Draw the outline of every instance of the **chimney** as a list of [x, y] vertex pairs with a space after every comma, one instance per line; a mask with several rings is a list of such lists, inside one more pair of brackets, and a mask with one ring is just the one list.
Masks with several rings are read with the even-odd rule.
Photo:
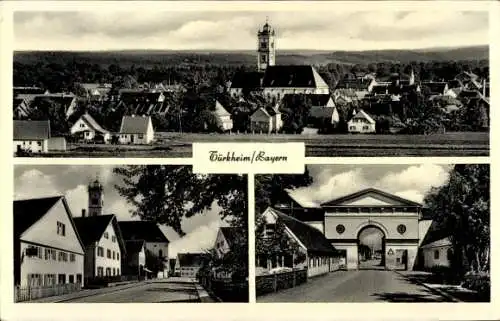
[[86, 210], [84, 209], [83, 208], [81, 213], [82, 213], [81, 217], [85, 217], [86, 215]]

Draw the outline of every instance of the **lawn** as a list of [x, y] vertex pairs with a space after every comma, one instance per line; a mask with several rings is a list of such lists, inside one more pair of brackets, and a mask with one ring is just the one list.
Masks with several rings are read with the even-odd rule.
[[312, 157], [322, 156], [326, 157], [347, 156], [489, 156], [489, 133], [477, 132], [454, 132], [432, 135], [353, 135], [347, 134], [325, 135], [255, 134], [209, 134], [189, 133], [157, 132], [155, 144], [147, 145], [104, 145], [82, 144], [68, 144], [67, 152], [53, 152], [38, 156], [51, 157], [153, 157], [192, 157], [192, 142], [268, 143], [301, 142], [306, 143], [306, 156]]

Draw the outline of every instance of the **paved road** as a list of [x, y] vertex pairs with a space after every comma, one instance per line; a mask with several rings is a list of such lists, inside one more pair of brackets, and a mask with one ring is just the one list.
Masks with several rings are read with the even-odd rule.
[[341, 271], [333, 272], [327, 275], [310, 279], [307, 283], [294, 288], [288, 289], [282, 291], [257, 298], [257, 302], [447, 302], [445, 298], [435, 294], [424, 287], [412, 283], [408, 281], [402, 276], [392, 271], [376, 270], [361, 270], [357, 271]]
[[156, 282], [142, 284], [137, 286], [108, 293], [94, 295], [64, 302], [75, 303], [150, 303], [173, 302], [198, 302], [199, 300], [194, 284], [190, 283], [185, 283], [163, 282], [156, 281]]

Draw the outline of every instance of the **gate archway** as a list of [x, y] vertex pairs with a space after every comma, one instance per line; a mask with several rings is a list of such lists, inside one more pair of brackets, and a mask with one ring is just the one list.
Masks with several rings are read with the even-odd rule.
[[385, 255], [386, 249], [386, 235], [382, 228], [372, 224], [370, 224], [360, 229], [357, 235], [358, 269], [385, 269], [386, 263]]

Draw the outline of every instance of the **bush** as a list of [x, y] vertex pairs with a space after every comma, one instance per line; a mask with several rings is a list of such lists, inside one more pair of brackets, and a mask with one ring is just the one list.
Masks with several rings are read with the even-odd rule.
[[432, 274], [431, 280], [428, 281], [434, 283], [447, 284], [459, 284], [460, 280], [461, 280], [459, 271], [457, 271], [447, 266], [436, 265], [434, 266], [425, 270], [432, 273]]
[[490, 277], [489, 273], [483, 273], [485, 272], [481, 273], [474, 273], [466, 274], [462, 283], [462, 287], [472, 290], [477, 291], [477, 292], [482, 294], [486, 294], [489, 296], [491, 286]]

